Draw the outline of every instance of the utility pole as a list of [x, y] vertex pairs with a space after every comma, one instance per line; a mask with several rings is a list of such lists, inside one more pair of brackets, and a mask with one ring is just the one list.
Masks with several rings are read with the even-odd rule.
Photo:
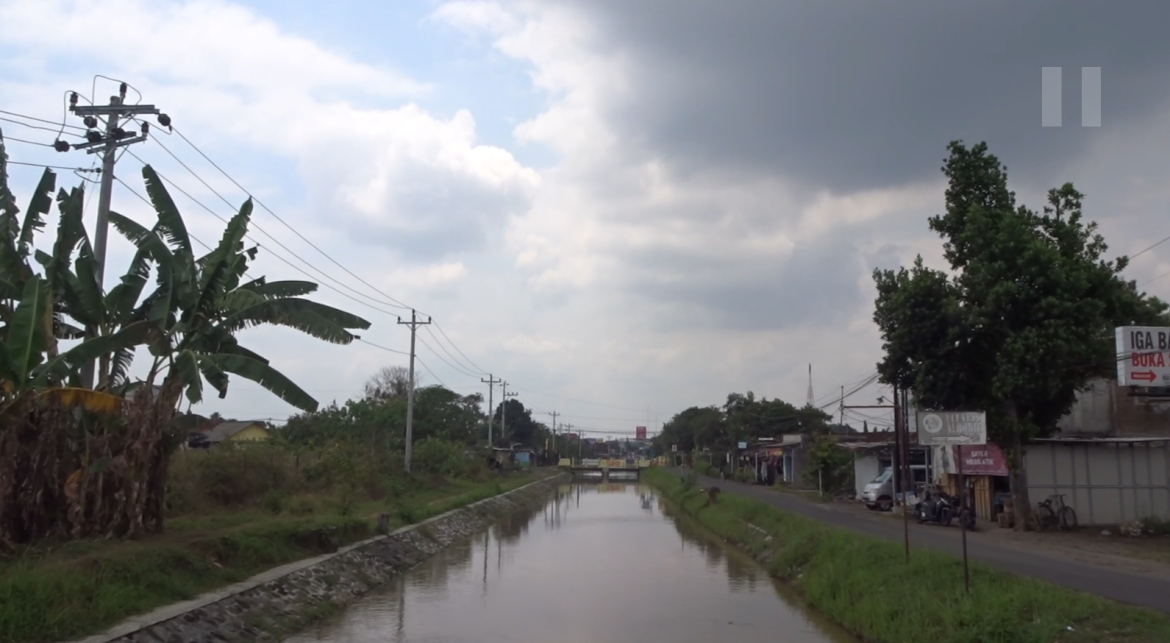
[[[109, 105], [78, 105], [78, 93], [70, 93], [70, 111], [82, 118], [87, 130], [84, 143], [71, 144], [58, 140], [53, 147], [60, 152], [85, 149], [87, 154], [102, 153], [102, 168], [94, 235], [95, 274], [99, 291], [104, 293], [104, 272], [113, 182], [115, 177], [116, 151], [120, 148], [147, 140], [150, 124], [143, 122], [138, 136], [134, 136], [122, 127], [121, 119], [150, 114], [159, 115], [159, 124], [169, 127], [170, 119], [153, 105], [124, 105], [128, 85], [121, 82], [118, 96], [111, 96]], [[95, 384], [93, 362], [84, 366], [82, 373], [82, 383], [87, 389]], [[97, 378], [98, 385], [106, 377], [107, 360], [103, 358]], [[101, 115], [105, 117], [105, 132], [104, 137], [97, 129]], [[87, 328], [86, 337], [95, 337], [101, 330], [97, 328]]]
[[408, 403], [405, 445], [404, 466], [406, 473], [410, 474], [411, 468], [413, 411], [415, 392], [414, 366], [415, 360], [415, 346], [417, 327], [421, 325], [427, 325], [431, 323], [429, 315], [426, 322], [418, 321], [416, 311], [412, 309], [410, 322], [405, 322], [399, 317], [397, 324], [410, 326], [411, 334], [409, 373]]
[[[572, 431], [573, 433], [574, 425], [570, 424], [566, 424], [561, 426], [563, 431], [566, 435]], [[578, 442], [578, 459], [580, 459], [582, 451], [582, 436], [578, 434], [577, 438]]]
[[493, 375], [489, 373], [489, 378], [485, 380], [481, 378], [481, 382], [489, 385], [489, 401], [487, 423], [487, 440], [489, 451], [493, 448], [492, 432], [493, 418], [494, 412], [493, 397], [494, 385], [501, 382], [503, 380], [495, 379]]
[[556, 424], [557, 417], [561, 414], [555, 411], [548, 414], [553, 417], [552, 438], [552, 449], [555, 453], [557, 451], [556, 444], [557, 425]]
[[840, 409], [840, 420], [839, 422], [842, 426], [844, 423], [844, 386], [841, 386]]
[[[506, 404], [509, 398], [516, 397], [517, 393], [507, 393], [506, 387], [508, 386], [508, 382], [501, 382], [502, 394], [501, 421], [500, 437], [506, 439]], [[511, 446], [509, 442], [508, 446], [509, 450]]]

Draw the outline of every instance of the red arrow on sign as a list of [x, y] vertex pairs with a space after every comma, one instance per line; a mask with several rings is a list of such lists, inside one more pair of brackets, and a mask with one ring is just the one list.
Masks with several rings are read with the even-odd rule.
[[1151, 382], [1155, 380], [1156, 374], [1152, 371], [1146, 371], [1144, 372], [1137, 372], [1131, 373], [1130, 377], [1135, 380], [1142, 381], [1149, 381]]

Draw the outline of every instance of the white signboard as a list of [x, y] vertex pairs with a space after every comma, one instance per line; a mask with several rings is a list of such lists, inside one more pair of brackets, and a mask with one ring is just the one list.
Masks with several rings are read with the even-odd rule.
[[747, 448], [747, 442], [739, 442], [737, 447], [741, 450], [746, 450]]
[[1118, 377], [1119, 384], [1123, 386], [1170, 386], [1170, 327], [1117, 327], [1116, 332], [1116, 342]]
[[982, 412], [945, 412], [917, 411], [918, 438], [919, 444], [936, 446], [949, 445], [982, 445], [987, 443], [986, 413]]

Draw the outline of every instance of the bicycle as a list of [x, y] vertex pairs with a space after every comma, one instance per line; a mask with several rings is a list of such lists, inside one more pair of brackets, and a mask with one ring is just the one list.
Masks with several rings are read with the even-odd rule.
[[1041, 526], [1054, 525], [1064, 532], [1077, 528], [1077, 519], [1075, 510], [1064, 502], [1065, 494], [1054, 494], [1044, 501], [1039, 503], [1037, 509], [1037, 521]]

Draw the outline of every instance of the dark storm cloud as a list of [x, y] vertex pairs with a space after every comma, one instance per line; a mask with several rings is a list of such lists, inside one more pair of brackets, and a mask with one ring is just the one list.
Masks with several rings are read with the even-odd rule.
[[[605, 50], [627, 53], [633, 69], [632, 93], [608, 115], [628, 138], [669, 159], [678, 173], [714, 166], [751, 173], [778, 173], [831, 189], [850, 190], [906, 181], [937, 173], [946, 143], [952, 139], [984, 140], [1024, 178], [1050, 182], [1050, 174], [1112, 124], [1146, 116], [1170, 96], [1170, 44], [1164, 33], [1170, 14], [1167, 0], [1031, 2], [996, 0], [960, 3], [896, 2], [630, 0], [562, 0], [581, 7], [598, 21]], [[1103, 67], [1103, 128], [1080, 128], [1080, 67]], [[1063, 66], [1063, 128], [1041, 128], [1041, 67]]]

